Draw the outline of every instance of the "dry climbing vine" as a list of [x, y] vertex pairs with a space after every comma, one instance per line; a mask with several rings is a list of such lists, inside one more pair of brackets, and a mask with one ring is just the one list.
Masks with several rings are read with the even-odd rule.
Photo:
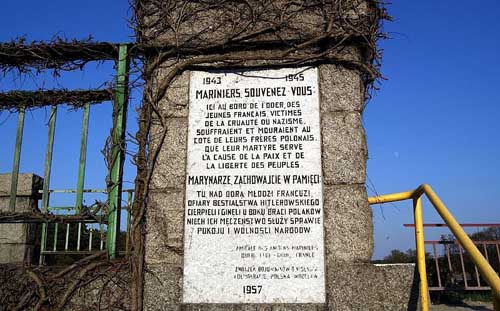
[[63, 90], [48, 90], [26, 91], [12, 91], [4, 93], [0, 93], [0, 110], [16, 111], [22, 107], [29, 109], [39, 108], [52, 105], [65, 104], [74, 109], [82, 108], [85, 104], [89, 103], [93, 104], [113, 100], [113, 91], [104, 89], [98, 90]]
[[[28, 267], [20, 265], [10, 264], [0, 265], [0, 279], [7, 281], [0, 286], [0, 310], [4, 311], [39, 310], [51, 310], [55, 311], [66, 310], [82, 311], [87, 310], [128, 310], [127, 298], [130, 284], [129, 276], [127, 272], [130, 268], [127, 260], [110, 261], [105, 260], [106, 256], [105, 251], [87, 257], [65, 268], [57, 270], [46, 267]], [[79, 296], [77, 300], [72, 300], [75, 296]]]
[[82, 69], [89, 61], [97, 61], [112, 60], [118, 58], [118, 47], [114, 44], [106, 42], [94, 42], [91, 37], [83, 40], [69, 40], [60, 37], [56, 37], [52, 40], [48, 42], [38, 41], [26, 42], [26, 38], [22, 37], [5, 43], [0, 43], [0, 72], [4, 74], [11, 71], [16, 70], [20, 73], [26, 73], [34, 71], [38, 73], [51, 68], [56, 75], [59, 71], [68, 71]]

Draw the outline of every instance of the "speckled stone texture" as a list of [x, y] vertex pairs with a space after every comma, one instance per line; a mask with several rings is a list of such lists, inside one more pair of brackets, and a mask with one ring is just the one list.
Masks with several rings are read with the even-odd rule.
[[363, 185], [355, 184], [353, 185], [343, 185], [325, 186], [323, 190], [324, 196], [325, 241], [326, 257], [327, 266], [332, 266], [336, 261], [355, 262], [369, 262], [371, 258], [373, 249], [373, 230], [371, 222], [372, 216], [372, 212], [371, 208], [367, 203], [367, 197], [365, 189]]
[[[32, 197], [41, 198], [40, 194], [38, 194], [38, 190], [42, 189], [43, 185], [43, 178], [40, 177], [34, 174], [28, 174], [22, 173], [18, 175], [17, 192], [17, 197]], [[11, 174], [9, 173], [7, 174], [0, 174], [0, 196], [2, 199], [10, 196], [11, 182]], [[4, 208], [6, 204], [2, 201], [0, 201], [0, 208]], [[25, 208], [27, 207], [19, 206], [21, 208]], [[8, 206], [8, 200], [7, 203]]]
[[323, 152], [322, 156], [323, 162], [323, 177], [325, 185], [350, 184], [364, 184], [366, 176], [366, 168], [367, 150], [364, 131], [361, 122], [361, 116], [359, 112], [342, 112], [326, 113], [322, 113], [322, 144]]
[[331, 280], [328, 284], [330, 295], [327, 308], [329, 310], [341, 311], [364, 310], [380, 310], [391, 311], [416, 310], [418, 299], [418, 284], [414, 264], [377, 265], [353, 263], [349, 263], [335, 262], [328, 272], [331, 276]]
[[151, 199], [148, 210], [147, 219], [146, 249], [145, 258], [146, 262], [151, 265], [157, 264], [162, 265], [167, 265], [182, 266], [183, 253], [184, 201], [184, 191], [177, 189], [170, 189], [159, 192], [152, 192]]
[[[37, 226], [32, 224], [0, 224], [0, 263], [10, 263], [26, 261], [31, 262], [34, 251], [34, 245]], [[15, 212], [28, 212], [37, 209], [38, 200], [41, 196], [38, 192], [43, 186], [43, 179], [35, 174], [19, 174], [18, 179]], [[9, 207], [11, 186], [11, 174], [0, 174], [0, 211], [5, 212], [10, 211]]]
[[[156, 190], [161, 189], [184, 189], [186, 173], [187, 147], [187, 130], [188, 122], [187, 118], [167, 118], [166, 125], [166, 134], [164, 142], [161, 146], [156, 165], [152, 178], [152, 189]], [[163, 136], [163, 130], [158, 125], [152, 128], [151, 150], [154, 150]]]

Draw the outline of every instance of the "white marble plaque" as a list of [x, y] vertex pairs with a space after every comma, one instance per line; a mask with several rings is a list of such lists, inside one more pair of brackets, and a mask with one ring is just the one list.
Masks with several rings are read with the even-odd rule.
[[272, 70], [192, 72], [190, 80], [190, 95], [184, 253], [183, 303], [325, 303], [322, 177], [318, 73], [316, 68], [289, 68]]

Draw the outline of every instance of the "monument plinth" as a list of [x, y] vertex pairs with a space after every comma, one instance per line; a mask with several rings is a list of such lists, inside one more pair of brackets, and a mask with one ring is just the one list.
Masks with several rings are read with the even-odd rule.
[[341, 39], [353, 27], [371, 39], [370, 26], [378, 25], [380, 14], [375, 2], [369, 1], [331, 1], [229, 1], [204, 8], [201, 2], [171, 1], [172, 6], [160, 7], [154, 1], [143, 0], [142, 9], [152, 13], [142, 15], [141, 40], [152, 45], [176, 45], [180, 54], [166, 59], [154, 70], [154, 81], [149, 81], [153, 92], [175, 71], [175, 77], [158, 103], [162, 119], [151, 130], [151, 150], [161, 147], [153, 174], [147, 212], [145, 302], [145, 310], [406, 310], [410, 304], [410, 289], [414, 274], [412, 267], [376, 267], [369, 264], [373, 250], [372, 215], [365, 188], [367, 149], [362, 117], [371, 66], [374, 56], [369, 46], [355, 35], [347, 34], [350, 39]]

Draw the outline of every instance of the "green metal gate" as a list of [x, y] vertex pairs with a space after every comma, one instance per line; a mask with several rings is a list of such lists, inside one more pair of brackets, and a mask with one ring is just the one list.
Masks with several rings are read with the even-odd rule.
[[[129, 67], [130, 59], [127, 44], [119, 45], [117, 64], [117, 79], [112, 100], [113, 108], [111, 140], [111, 146], [108, 162], [109, 168], [107, 184], [105, 189], [84, 189], [86, 164], [88, 131], [91, 106], [91, 101], [83, 106], [83, 115], [81, 128], [80, 149], [77, 184], [75, 189], [54, 190], [50, 188], [50, 182], [58, 109], [58, 105], [52, 105], [48, 125], [48, 139], [45, 156], [44, 175], [44, 182], [42, 191], [41, 212], [46, 215], [52, 214], [60, 216], [57, 221], [51, 222], [47, 221], [42, 224], [40, 239], [40, 251], [39, 264], [44, 264], [47, 255], [76, 254], [89, 254], [106, 250], [109, 258], [115, 258], [118, 254], [118, 239], [120, 231], [120, 217], [122, 209], [127, 210], [127, 232], [130, 221], [129, 209], [132, 202], [133, 190], [122, 189], [123, 168], [125, 156], [125, 137], [128, 99]], [[11, 180], [9, 207], [10, 212], [15, 213], [17, 188], [25, 119], [26, 107], [19, 107], [15, 147]], [[51, 193], [74, 193], [76, 197], [74, 206], [53, 206], [50, 202]], [[83, 201], [84, 193], [103, 193], [107, 195], [106, 203], [89, 206], [84, 206]], [[64, 218], [70, 215], [92, 215], [92, 217], [75, 221]], [[122, 206], [122, 193], [127, 193], [126, 206]], [[73, 231], [77, 231], [76, 239], [69, 234]], [[62, 246], [60, 241], [61, 233], [64, 236]], [[126, 243], [128, 245], [128, 233]]]

